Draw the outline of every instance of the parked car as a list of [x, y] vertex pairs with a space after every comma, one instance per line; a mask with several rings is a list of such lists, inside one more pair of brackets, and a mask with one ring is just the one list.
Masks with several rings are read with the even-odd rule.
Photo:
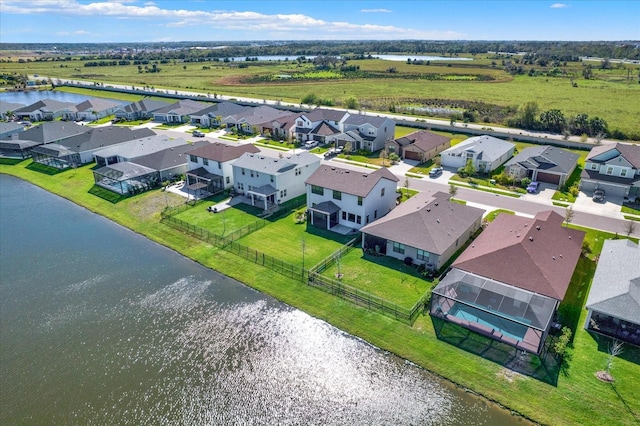
[[599, 202], [604, 203], [605, 201], [605, 191], [601, 189], [596, 189], [594, 192], [593, 196], [592, 198], [594, 202]]
[[329, 159], [337, 155], [338, 153], [338, 151], [332, 148], [330, 149], [324, 153], [324, 157], [325, 159]]
[[443, 168], [441, 167], [434, 167], [436, 168], [432, 168], [429, 172], [429, 177], [435, 178], [441, 175], [443, 171]]
[[537, 193], [539, 189], [539, 182], [534, 181], [529, 184], [526, 189], [528, 193]]
[[319, 144], [318, 143], [317, 141], [308, 141], [304, 144], [305, 148], [310, 149], [315, 147]]
[[197, 130], [194, 130], [192, 133], [193, 136], [196, 137], [203, 137], [206, 135], [202, 132]]

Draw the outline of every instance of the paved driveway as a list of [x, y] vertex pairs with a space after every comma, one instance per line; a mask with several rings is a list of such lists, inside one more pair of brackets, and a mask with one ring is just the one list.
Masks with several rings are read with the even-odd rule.
[[539, 189], [537, 193], [527, 193], [522, 195], [519, 199], [530, 201], [542, 203], [547, 204], [552, 204], [552, 198], [555, 193], [557, 189], [557, 185], [546, 183], [540, 183]]
[[621, 197], [606, 196], [605, 203], [594, 202], [590, 194], [587, 194], [581, 191], [576, 199], [574, 206], [574, 210], [605, 216], [623, 219], [624, 217], [620, 210], [623, 203], [623, 198]]

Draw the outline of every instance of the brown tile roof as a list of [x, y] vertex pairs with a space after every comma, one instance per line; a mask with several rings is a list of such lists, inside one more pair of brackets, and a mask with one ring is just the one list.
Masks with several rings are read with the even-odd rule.
[[562, 226], [564, 218], [556, 212], [550, 210], [537, 214], [533, 219], [501, 213], [460, 256], [453, 264], [454, 267], [559, 300], [563, 300], [575, 268], [581, 253], [582, 243], [585, 233]]
[[188, 154], [207, 159], [223, 163], [229, 161], [239, 158], [243, 153], [255, 153], [260, 152], [258, 148], [251, 144], [239, 145], [229, 145], [219, 142], [215, 142], [208, 145], [189, 151]]
[[450, 138], [424, 130], [421, 130], [407, 135], [401, 138], [396, 139], [397, 143], [402, 146], [413, 145], [425, 152], [427, 152], [446, 143], [452, 139]]
[[365, 173], [348, 169], [327, 165], [321, 165], [305, 182], [305, 184], [314, 185], [358, 196], [366, 197], [375, 186], [380, 179], [384, 178], [398, 183], [399, 179], [386, 168], [382, 168], [370, 173]]
[[442, 254], [462, 237], [464, 241], [459, 241], [460, 247], [467, 239], [465, 233], [471, 226], [482, 218], [484, 210], [477, 208], [450, 202], [450, 195], [443, 192], [430, 193], [422, 192], [402, 203], [385, 216], [363, 227], [361, 232], [401, 243], [437, 254]]

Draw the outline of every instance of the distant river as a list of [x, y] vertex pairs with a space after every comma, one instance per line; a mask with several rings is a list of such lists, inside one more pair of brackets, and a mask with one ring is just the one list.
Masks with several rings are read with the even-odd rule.
[[377, 349], [325, 323], [210, 270], [78, 206], [13, 177], [0, 175], [0, 424], [130, 425], [273, 425], [278, 424], [333, 425], [508, 425], [522, 422], [478, 398], [457, 389], [412, 364]]
[[[92, 96], [60, 91], [48, 91], [28, 90], [30, 91], [16, 92], [0, 92], [0, 101], [28, 105], [32, 104], [43, 99], [51, 99], [63, 102], [70, 102], [76, 104], [84, 101], [90, 98]], [[108, 99], [122, 105], [131, 103], [127, 101], [112, 99]]]

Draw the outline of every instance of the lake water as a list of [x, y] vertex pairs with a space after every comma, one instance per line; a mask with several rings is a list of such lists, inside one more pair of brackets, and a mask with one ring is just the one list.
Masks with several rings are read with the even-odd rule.
[[376, 55], [377, 58], [385, 60], [394, 61], [399, 61], [406, 62], [408, 59], [422, 61], [467, 61], [472, 60], [472, 58], [456, 57], [425, 56], [423, 55]]
[[[50, 99], [65, 102], [70, 102], [76, 104], [91, 98], [91, 96], [59, 91], [47, 91], [29, 90], [31, 91], [15, 92], [0, 92], [0, 101], [14, 103], [24, 104], [25, 106], [30, 105], [42, 99]], [[128, 101], [118, 100], [114, 99], [107, 99], [123, 105], [131, 103]]]
[[210, 270], [78, 206], [13, 177], [0, 174], [0, 378], [0, 424], [154, 425], [163, 424], [223, 425], [252, 424], [364, 425], [377, 424], [497, 425], [524, 424], [522, 420], [440, 380], [424, 370], [380, 350], [325, 323]]

